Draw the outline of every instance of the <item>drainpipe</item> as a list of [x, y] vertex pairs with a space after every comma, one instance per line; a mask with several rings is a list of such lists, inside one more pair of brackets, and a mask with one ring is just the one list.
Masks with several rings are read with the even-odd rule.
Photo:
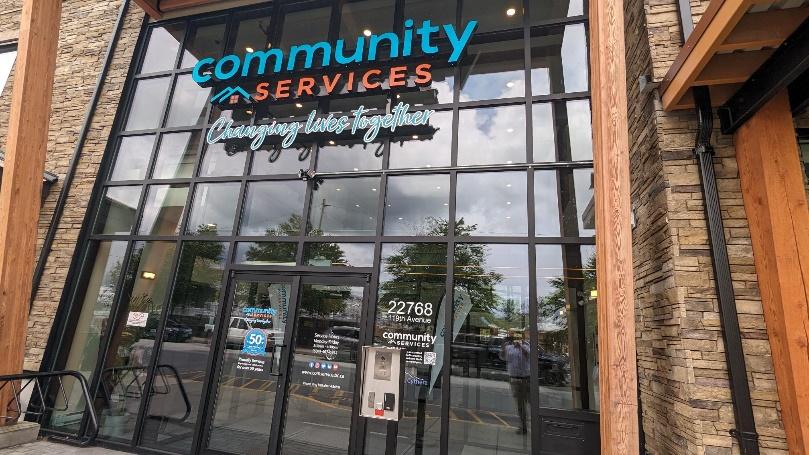
[[742, 455], [759, 455], [759, 449], [747, 375], [728, 258], [713, 160], [714, 152], [710, 140], [713, 129], [713, 115], [708, 87], [693, 87], [694, 97], [698, 119], [698, 127], [694, 152], [699, 162], [702, 190], [705, 202], [705, 209], [710, 239], [711, 255], [720, 310], [720, 318], [725, 349], [736, 427], [729, 432], [738, 441]]
[[36, 265], [34, 273], [30, 306], [33, 307], [33, 303], [43, 275], [48, 257], [51, 251], [58, 227], [59, 222], [62, 216], [77, 168], [81, 157], [81, 153], [91, 126], [92, 119], [98, 104], [104, 84], [123, 25], [123, 21], [129, 4], [129, 0], [123, 0], [113, 30], [113, 34], [106, 50], [103, 66], [96, 83], [91, 100], [85, 115], [83, 125], [70, 160], [66, 174], [55, 207]]

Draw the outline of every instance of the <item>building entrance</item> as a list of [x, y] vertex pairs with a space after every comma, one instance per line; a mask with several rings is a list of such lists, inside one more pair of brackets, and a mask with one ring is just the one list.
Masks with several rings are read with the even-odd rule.
[[356, 430], [354, 400], [364, 312], [367, 307], [367, 280], [359, 276], [290, 276], [255, 274], [234, 274], [231, 281], [225, 314], [229, 317], [220, 323], [217, 360], [211, 386], [210, 405], [203, 436], [203, 453], [252, 455], [270, 453], [300, 454], [323, 453], [348, 453], [352, 444], [352, 430]]

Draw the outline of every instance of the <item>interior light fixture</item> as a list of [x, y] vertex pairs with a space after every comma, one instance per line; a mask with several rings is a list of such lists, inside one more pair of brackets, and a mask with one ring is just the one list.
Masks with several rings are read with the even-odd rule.
[[154, 272], [144, 271], [143, 271], [141, 275], [142, 278], [145, 279], [149, 280], [153, 280], [156, 278], [156, 274]]
[[510, 81], [506, 83], [506, 86], [509, 88], [515, 87], [513, 86], [515, 85], [513, 81]]
[[506, 11], [506, 15], [510, 17], [515, 15], [516, 13], [516, 9], [514, 8], [508, 8]]
[[367, 37], [369, 37], [373, 34], [372, 33], [370, 29], [367, 29], [363, 30], [363, 35]]
[[295, 103], [295, 105], [297, 108], [301, 108], [304, 106], [300, 103]]
[[249, 47], [245, 47], [245, 50], [249, 53], [253, 53], [254, 51], [254, 49], [253, 48], [248, 46]]
[[418, 139], [419, 137], [418, 135], [414, 135], [413, 134], [412, 139]]
[[335, 141], [331, 140], [328, 141], [329, 145], [335, 145]]

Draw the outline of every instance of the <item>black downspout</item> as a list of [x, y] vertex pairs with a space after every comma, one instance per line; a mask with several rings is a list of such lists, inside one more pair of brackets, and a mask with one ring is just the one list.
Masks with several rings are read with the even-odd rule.
[[123, 0], [116, 22], [113, 29], [113, 34], [107, 47], [103, 66], [97, 80], [91, 100], [85, 115], [84, 122], [74, 149], [54, 210], [34, 271], [30, 308], [32, 306], [43, 275], [48, 257], [50, 253], [67, 200], [80, 160], [83, 147], [90, 129], [91, 123], [99, 101], [104, 84], [123, 25], [123, 21], [129, 4], [129, 0]]
[[720, 311], [720, 318], [725, 347], [729, 378], [736, 425], [730, 432], [738, 441], [742, 455], [759, 455], [758, 440], [751, 401], [740, 331], [728, 257], [713, 160], [714, 151], [710, 141], [713, 128], [713, 115], [708, 87], [701, 86], [693, 88], [694, 97], [698, 119], [698, 127], [694, 152], [699, 162], [701, 181], [709, 232], [713, 266]]

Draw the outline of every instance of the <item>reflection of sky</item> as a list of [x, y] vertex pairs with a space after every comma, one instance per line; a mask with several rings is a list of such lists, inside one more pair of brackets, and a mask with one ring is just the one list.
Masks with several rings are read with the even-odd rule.
[[458, 142], [458, 165], [464, 165], [515, 163], [525, 162], [526, 156], [525, 133], [525, 106], [520, 105], [503, 107], [460, 110]]
[[592, 160], [592, 144], [591, 123], [590, 100], [575, 100], [566, 102], [569, 137], [572, 160]]
[[[139, 234], [166, 234], [171, 235], [177, 233], [178, 224], [182, 214], [182, 210], [171, 210], [174, 209], [182, 209], [185, 205], [188, 187], [184, 185], [180, 186], [158, 185], [150, 186], [145, 206], [143, 210], [142, 221], [139, 230]], [[172, 222], [172, 226], [161, 226], [168, 221]], [[171, 215], [173, 219], [168, 220], [167, 215]]]
[[[153, 178], [168, 178], [191, 177], [193, 170], [194, 159], [197, 153], [197, 148], [199, 137], [199, 133], [173, 133], [175, 134], [166, 134], [161, 137], [161, 142], [155, 166], [153, 172]], [[191, 140], [193, 134], [195, 140]]]
[[380, 180], [377, 176], [368, 178], [329, 179], [320, 184], [319, 189], [313, 193], [309, 218], [310, 227], [315, 230], [322, 229], [324, 235], [376, 235], [376, 214]]
[[13, 67], [16, 56], [16, 51], [11, 51], [7, 52], [0, 53], [0, 91], [1, 93], [7, 80]]
[[167, 126], [181, 126], [198, 124], [203, 118], [205, 109], [210, 93], [210, 88], [205, 88], [201, 87], [192, 79], [191, 75], [184, 75], [178, 77], [167, 122]]
[[326, 145], [318, 149], [318, 172], [356, 171], [365, 170], [377, 170], [382, 168], [382, 156], [383, 144], [374, 143], [372, 144], [366, 144]]
[[[251, 174], [256, 175], [285, 174], [297, 174], [300, 169], [308, 169], [311, 155], [311, 152], [303, 149], [283, 149], [279, 153], [261, 149], [254, 152]], [[275, 161], [270, 161], [271, 157]]]
[[431, 140], [407, 140], [401, 145], [397, 142], [391, 143], [390, 160], [390, 168], [414, 168], [438, 166], [450, 166], [450, 161], [452, 138], [452, 111], [444, 111], [431, 114], [429, 125], [437, 129]]
[[240, 183], [236, 182], [216, 184], [197, 184], [195, 191], [193, 205], [187, 229], [190, 233], [196, 233], [200, 226], [216, 230], [216, 235], [230, 235], [233, 230], [233, 223], [236, 209]]
[[111, 181], [130, 180], [134, 180], [141, 179], [145, 177], [154, 140], [155, 135], [146, 135], [144, 136], [138, 136], [124, 137], [121, 141], [113, 170], [110, 179]]
[[406, 176], [393, 176], [388, 179], [387, 184], [384, 235], [426, 235], [433, 226], [429, 226], [427, 222], [428, 216], [445, 222], [448, 218], [449, 182], [449, 175], [438, 175]]
[[538, 297], [541, 298], [549, 295], [555, 292], [555, 288], [548, 282], [561, 276], [563, 272], [562, 249], [560, 245], [537, 245], [536, 248], [537, 279]]
[[535, 162], [549, 162], [556, 161], [555, 138], [552, 108], [552, 103], [540, 103], [532, 105], [532, 121], [533, 143], [533, 158]]
[[141, 67], [141, 73], [145, 73], [169, 70], [173, 68], [179, 47], [179, 39], [181, 39], [184, 32], [184, 26], [180, 24], [166, 26], [162, 27], [153, 28], [149, 40], [149, 45]]
[[535, 210], [535, 230], [536, 236], [559, 236], [560, 232], [559, 221], [559, 210], [557, 194], [557, 178], [556, 171], [550, 170], [536, 170], [534, 174]]
[[467, 225], [478, 225], [473, 235], [527, 235], [527, 191], [526, 174], [522, 172], [489, 172], [487, 173], [462, 173], [458, 175], [457, 184], [456, 220], [464, 219]]
[[224, 143], [218, 143], [211, 145], [207, 145], [204, 153], [200, 171], [200, 176], [221, 176], [242, 175], [244, 171], [246, 157], [248, 152], [240, 151], [232, 155], [227, 154]]
[[576, 24], [565, 27], [564, 37], [562, 43], [562, 58], [566, 92], [578, 92], [588, 90], [588, 70], [586, 42], [585, 32], [583, 24]]
[[593, 173], [593, 169], [575, 169], [573, 172], [576, 197], [577, 218], [580, 236], [590, 236], [595, 235], [594, 229], [584, 229], [583, 218], [584, 211], [594, 196], [591, 186], [591, 181]]
[[301, 181], [251, 182], [248, 187], [246, 200], [240, 228], [240, 235], [266, 235], [268, 230], [278, 228], [280, 224], [289, 221], [292, 216], [301, 214], [304, 203], [305, 183]]
[[132, 100], [126, 126], [126, 130], [139, 130], [156, 128], [159, 123], [164, 102], [169, 86], [169, 77], [148, 79], [138, 81], [136, 90]]

